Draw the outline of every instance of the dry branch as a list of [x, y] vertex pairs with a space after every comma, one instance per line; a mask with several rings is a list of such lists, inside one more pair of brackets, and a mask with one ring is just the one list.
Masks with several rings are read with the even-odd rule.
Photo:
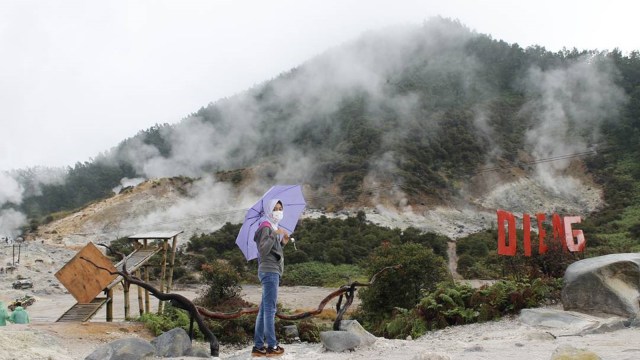
[[[385, 271], [392, 269], [396, 270], [402, 265], [396, 265], [383, 268], [372, 276], [371, 280], [367, 283], [354, 282], [348, 285], [344, 285], [331, 293], [323, 299], [315, 310], [308, 311], [295, 314], [284, 314], [280, 312], [276, 313], [277, 317], [284, 320], [299, 320], [320, 314], [328, 302], [334, 298], [340, 296], [336, 307], [337, 315], [333, 325], [334, 330], [338, 330], [341, 319], [352, 303], [355, 295], [356, 288], [360, 286], [369, 286], [373, 284], [378, 275]], [[217, 312], [213, 312], [205, 308], [197, 307], [199, 312], [206, 317], [214, 319], [232, 319], [249, 314], [258, 314], [259, 308], [243, 308], [235, 312], [227, 313]], [[342, 306], [342, 300], [343, 296], [347, 297], [344, 306]]]

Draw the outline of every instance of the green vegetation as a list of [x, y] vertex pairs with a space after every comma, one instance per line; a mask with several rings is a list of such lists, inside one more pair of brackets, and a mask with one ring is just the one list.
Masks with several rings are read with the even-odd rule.
[[423, 335], [426, 331], [439, 329], [454, 325], [459, 325], [496, 320], [504, 316], [518, 313], [521, 309], [535, 307], [560, 300], [561, 281], [550, 278], [538, 278], [533, 280], [516, 281], [512, 280], [502, 280], [490, 286], [485, 286], [479, 289], [474, 289], [468, 286], [450, 283], [440, 283], [435, 290], [427, 293], [421, 298], [418, 304], [409, 309], [397, 308], [391, 318], [372, 330], [380, 336], [384, 336], [388, 338], [405, 338], [409, 335], [413, 338]]
[[281, 283], [286, 286], [292, 286], [301, 285], [312, 286], [333, 287], [337, 288], [343, 285], [351, 283], [355, 281], [366, 282], [368, 281], [361, 268], [355, 265], [346, 264], [336, 265], [318, 262], [313, 261], [295, 264], [286, 267], [286, 271], [283, 275]]

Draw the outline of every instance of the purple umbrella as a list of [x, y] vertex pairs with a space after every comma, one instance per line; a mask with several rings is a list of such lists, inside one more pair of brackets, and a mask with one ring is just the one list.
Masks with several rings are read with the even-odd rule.
[[275, 185], [264, 194], [261, 199], [257, 202], [248, 210], [239, 233], [236, 239], [236, 243], [248, 261], [257, 258], [258, 253], [256, 244], [254, 240], [254, 236], [260, 224], [260, 219], [264, 217], [265, 213], [264, 208], [271, 199], [278, 199], [282, 202], [284, 216], [278, 226], [284, 229], [290, 234], [293, 232], [301, 215], [305, 208], [306, 204], [300, 185]]

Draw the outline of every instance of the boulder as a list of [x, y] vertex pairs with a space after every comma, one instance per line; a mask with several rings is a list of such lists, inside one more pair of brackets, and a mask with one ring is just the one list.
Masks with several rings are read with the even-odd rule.
[[297, 325], [286, 325], [288, 326], [284, 326], [285, 339], [289, 340], [299, 340], [299, 333], [297, 327]]
[[211, 358], [210, 350], [209, 348], [195, 347], [191, 347], [190, 349], [185, 352], [184, 356], [190, 357], [207, 358]]
[[185, 330], [181, 328], [174, 328], [162, 334], [151, 341], [151, 344], [155, 346], [156, 350], [156, 356], [163, 357], [178, 357], [186, 354], [191, 348], [191, 340]]
[[[153, 359], [155, 354], [155, 347], [145, 340], [136, 338], [128, 338], [114, 341], [97, 349], [85, 358], [85, 360], [134, 360]], [[108, 347], [111, 349], [104, 349]]]
[[95, 350], [84, 359], [86, 360], [110, 360], [114, 352], [113, 348], [108, 344], [103, 346], [102, 346]]
[[357, 320], [342, 320], [340, 323], [340, 330], [349, 332], [356, 335], [360, 338], [360, 345], [365, 346], [371, 345], [375, 343], [377, 339], [377, 337], [370, 333], [361, 326]]
[[361, 344], [360, 337], [350, 332], [344, 331], [325, 331], [320, 333], [320, 338], [322, 343], [327, 350], [335, 352], [342, 352], [348, 350], [352, 350]]
[[562, 293], [562, 301], [564, 309], [594, 314], [602, 313], [607, 314], [613, 314], [628, 318], [637, 316], [640, 312], [640, 307], [638, 301], [640, 294], [640, 253], [624, 253], [622, 254], [613, 254], [581, 260], [570, 265], [565, 272]]
[[556, 336], [583, 336], [589, 334], [602, 333], [614, 331], [625, 328], [630, 326], [631, 320], [616, 316], [610, 316], [605, 318], [593, 316], [587, 314], [576, 312], [542, 308], [534, 309], [522, 309], [519, 318], [525, 324], [537, 327], [545, 327], [553, 330]]

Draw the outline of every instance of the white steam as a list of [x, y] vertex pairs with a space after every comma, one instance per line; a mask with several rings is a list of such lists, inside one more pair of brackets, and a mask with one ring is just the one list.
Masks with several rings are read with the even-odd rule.
[[12, 203], [18, 205], [22, 202], [24, 189], [14, 178], [3, 172], [0, 172], [0, 207], [7, 203]]
[[[572, 159], [561, 159], [567, 155], [582, 153], [598, 141], [599, 134], [598, 129], [605, 119], [616, 117], [625, 98], [624, 92], [613, 82], [613, 69], [604, 59], [584, 58], [567, 67], [543, 71], [538, 68], [532, 68], [529, 73], [526, 85], [531, 99], [524, 107], [524, 111], [535, 119], [534, 126], [526, 133], [526, 141], [536, 162], [536, 176], [542, 185], [558, 194], [568, 195], [576, 191], [578, 180], [572, 179], [562, 174]], [[544, 161], [551, 158], [554, 161]]]
[[20, 212], [13, 209], [5, 209], [0, 211], [0, 235], [9, 236], [13, 238], [17, 237], [20, 233], [20, 227], [26, 224], [26, 216]]
[[0, 210], [0, 235], [15, 238], [19, 233], [19, 228], [25, 224], [26, 224], [26, 217], [21, 213], [11, 208], [1, 209], [7, 204], [19, 205], [22, 201], [24, 191], [22, 187], [14, 178], [3, 172], [0, 172]]
[[141, 183], [145, 181], [147, 179], [141, 178], [132, 178], [132, 179], [125, 177], [120, 180], [120, 185], [119, 185], [111, 190], [116, 194], [120, 193], [121, 190], [128, 187], [134, 187]]
[[242, 222], [246, 208], [250, 207], [257, 198], [237, 194], [233, 187], [226, 183], [216, 181], [213, 177], [207, 176], [186, 186], [182, 196], [171, 197], [169, 204], [158, 206], [142, 215], [133, 217], [122, 222], [119, 226], [121, 231], [126, 233], [156, 231], [182, 230], [186, 233], [180, 238], [187, 239], [194, 234], [209, 233], [215, 230], [226, 222], [238, 223]]
[[[434, 75], [433, 82], [449, 77], [460, 78], [465, 87], [471, 91], [480, 87], [475, 75], [478, 68], [474, 59], [463, 55], [465, 42], [477, 35], [457, 24], [434, 20], [421, 27], [413, 26], [388, 28], [383, 31], [369, 33], [356, 40], [322, 54], [290, 72], [239, 95], [216, 102], [204, 111], [213, 113], [214, 122], [196, 116], [186, 119], [176, 126], [160, 128], [160, 133], [169, 142], [170, 154], [161, 154], [160, 150], [138, 138], [128, 142], [121, 154], [141, 174], [148, 178], [169, 177], [183, 175], [194, 177], [204, 176], [214, 171], [254, 166], [257, 158], [263, 158], [265, 149], [257, 147], [269, 139], [273, 156], [265, 160], [269, 166], [268, 174], [260, 173], [254, 174], [266, 182], [305, 183], [325, 160], [334, 157], [296, 146], [297, 136], [302, 128], [323, 141], [340, 136], [340, 127], [336, 125], [335, 115], [345, 103], [355, 98], [364, 98], [365, 122], [373, 128], [381, 128], [382, 119], [393, 118], [397, 125], [390, 131], [383, 131], [381, 147], [390, 142], [395, 143], [413, 127], [428, 129], [429, 136], [437, 136], [433, 114], [424, 114], [417, 111], [424, 102], [433, 100], [409, 91], [398, 91], [399, 75], [409, 66]], [[391, 176], [388, 171], [395, 168], [400, 160], [387, 155], [372, 164], [370, 176], [378, 177]], [[265, 133], [263, 129], [266, 121], [282, 121], [283, 126], [277, 127], [275, 133]]]

